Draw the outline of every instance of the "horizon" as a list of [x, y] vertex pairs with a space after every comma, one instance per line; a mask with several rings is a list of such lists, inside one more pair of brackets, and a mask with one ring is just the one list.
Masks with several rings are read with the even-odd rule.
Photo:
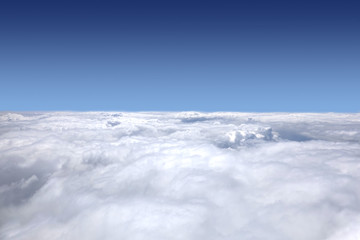
[[318, 111], [298, 112], [292, 111], [294, 112], [288, 111], [246, 111], [205, 111], [189, 110], [179, 111], [165, 111], [167, 110], [162, 111], [156, 110], [140, 111], [133, 111], [111, 110], [20, 110], [16, 111], [10, 110], [0, 110], [0, 113], [197, 113], [201, 114], [222, 113], [235, 113], [246, 114], [246, 113], [253, 114], [359, 114], [360, 112], [344, 112], [326, 111], [322, 112]]

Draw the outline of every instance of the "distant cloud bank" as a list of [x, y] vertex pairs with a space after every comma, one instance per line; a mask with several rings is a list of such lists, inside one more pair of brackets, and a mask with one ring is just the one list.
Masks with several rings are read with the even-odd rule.
[[360, 114], [222, 113], [176, 112], [172, 113], [62, 112], [23, 113], [1, 112], [0, 117], [0, 239], [8, 240], [53, 239], [88, 239], [157, 240], [161, 239], [196, 240], [240, 240], [272, 239], [283, 240], [345, 240], [360, 239]]

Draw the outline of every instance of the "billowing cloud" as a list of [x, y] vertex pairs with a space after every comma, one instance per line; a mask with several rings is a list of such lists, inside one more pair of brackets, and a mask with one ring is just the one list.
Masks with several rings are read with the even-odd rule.
[[2, 112], [0, 116], [0, 238], [5, 240], [46, 239], [148, 239], [199, 239], [254, 240], [258, 239], [297, 240], [347, 240], [360, 238], [360, 114], [355, 114], [209, 113], [186, 112], [182, 113], [91, 113], [14, 113]]

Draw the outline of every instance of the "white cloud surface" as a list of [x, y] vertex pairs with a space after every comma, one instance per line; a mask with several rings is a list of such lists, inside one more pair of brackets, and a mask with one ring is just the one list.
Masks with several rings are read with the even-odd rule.
[[0, 239], [121, 239], [126, 240], [155, 239], [260, 240], [264, 239], [285, 240], [345, 240], [360, 239], [360, 114], [214, 113], [114, 113], [110, 112], [68, 113], [17, 113], [1, 112], [0, 117]]

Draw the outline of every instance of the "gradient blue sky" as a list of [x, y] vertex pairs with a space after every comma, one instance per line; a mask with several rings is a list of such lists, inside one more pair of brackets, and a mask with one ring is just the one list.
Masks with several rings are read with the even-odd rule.
[[176, 111], [194, 110], [203, 111], [243, 111], [360, 112], [360, 4], [355, 1], [108, 1], [13, 1], [0, 2], [0, 110], [57, 110]]

